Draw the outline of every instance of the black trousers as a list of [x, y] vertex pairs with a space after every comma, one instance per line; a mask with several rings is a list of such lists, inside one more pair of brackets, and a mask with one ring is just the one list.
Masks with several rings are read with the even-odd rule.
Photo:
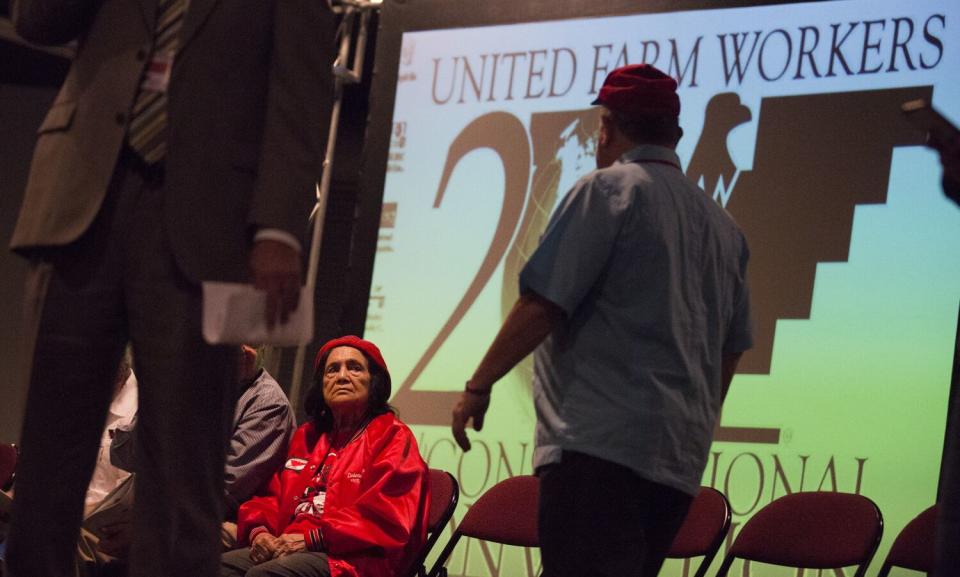
[[232, 347], [211, 347], [201, 337], [201, 295], [199, 287], [183, 278], [174, 261], [162, 223], [164, 189], [161, 177], [136, 170], [131, 160], [120, 159], [103, 206], [94, 223], [76, 243], [41, 254], [29, 273], [26, 308], [35, 339], [26, 412], [21, 440], [22, 447], [7, 554], [9, 577], [72, 577], [85, 492], [90, 479], [118, 365], [125, 343], [132, 342], [139, 393], [137, 436], [137, 477], [130, 569], [131, 577], [183, 575], [210, 577], [218, 574], [225, 449], [232, 411], [230, 391], [236, 381], [236, 350]]
[[693, 497], [672, 488], [646, 480], [627, 468], [615, 463], [577, 452], [563, 451], [561, 462], [538, 468], [540, 483], [539, 532], [544, 577], [656, 577], [673, 540], [684, 520]]

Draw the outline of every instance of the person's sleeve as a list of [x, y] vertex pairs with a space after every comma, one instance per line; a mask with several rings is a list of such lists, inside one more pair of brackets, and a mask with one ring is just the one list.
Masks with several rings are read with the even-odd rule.
[[280, 391], [272, 391], [266, 396], [253, 395], [250, 399], [242, 399], [246, 406], [236, 422], [227, 452], [225, 471], [225, 494], [228, 511], [230, 516], [238, 509], [239, 505], [248, 499], [277, 471], [282, 467], [294, 427], [294, 419], [291, 407]]
[[332, 106], [333, 88], [332, 66], [334, 61], [335, 33], [334, 17], [327, 2], [314, 0], [274, 0], [275, 9], [266, 116], [257, 181], [248, 218], [254, 230], [277, 229], [292, 234], [305, 247], [309, 212], [315, 200], [315, 188], [321, 172], [322, 158]]
[[12, 0], [10, 7], [11, 19], [18, 35], [25, 40], [36, 44], [47, 45], [63, 44], [79, 37], [87, 28], [100, 6], [102, 0]]
[[610, 258], [629, 207], [630, 192], [604, 180], [599, 174], [595, 173], [579, 181], [569, 193], [552, 217], [538, 247], [520, 274], [520, 294], [532, 291], [562, 308], [568, 316], [572, 315], [599, 278]]
[[[281, 519], [281, 507], [280, 499], [283, 493], [283, 481], [284, 465], [281, 464], [265, 487], [261, 487], [259, 494], [242, 504], [239, 508], [237, 518], [237, 539], [239, 547], [248, 545], [255, 534], [265, 529], [272, 535], [279, 536], [289, 519]], [[306, 438], [309, 425], [304, 425], [295, 431], [286, 454], [287, 458], [297, 457], [302, 458], [306, 453]]]
[[314, 530], [304, 531], [308, 549], [326, 551], [339, 556], [370, 549], [395, 550], [405, 548], [417, 525], [421, 502], [425, 502], [428, 480], [427, 468], [419, 453], [413, 434], [407, 428], [395, 428], [390, 431], [391, 435], [374, 459], [371, 467], [363, 475], [371, 475], [372, 480], [353, 505], [342, 509], [325, 511]]
[[255, 233], [254, 242], [265, 240], [270, 240], [282, 243], [294, 249], [297, 253], [302, 253], [302, 247], [299, 240], [293, 235], [283, 230], [270, 228], [262, 228]]
[[739, 281], [734, 298], [732, 317], [723, 346], [723, 354], [733, 354], [743, 352], [753, 347], [750, 297], [750, 291], [747, 274], [747, 266], [749, 259], [749, 251], [745, 239], [742, 239], [742, 249], [739, 270]]
[[279, 501], [282, 490], [281, 481], [282, 470], [275, 472], [262, 495], [256, 496], [242, 504], [239, 508], [237, 519], [237, 540], [238, 546], [247, 546], [256, 534], [265, 530], [274, 536], [279, 535], [281, 526], [280, 519], [280, 506]]

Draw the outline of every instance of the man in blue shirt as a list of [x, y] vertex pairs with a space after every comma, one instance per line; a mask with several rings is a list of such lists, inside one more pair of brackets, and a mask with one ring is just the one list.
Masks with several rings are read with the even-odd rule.
[[492, 385], [535, 348], [534, 395], [537, 418], [534, 465], [541, 480], [540, 537], [544, 571], [549, 577], [565, 575], [656, 575], [699, 486], [722, 403], [742, 352], [752, 345], [746, 268], [749, 254], [745, 238], [730, 216], [682, 172], [675, 147], [683, 133], [678, 124], [680, 107], [676, 81], [650, 65], [630, 65], [610, 72], [594, 104], [603, 106], [597, 153], [598, 170], [579, 180], [554, 213], [539, 246], [519, 276], [521, 296], [467, 386], [453, 414], [453, 434], [464, 451], [470, 447], [464, 428], [471, 418], [476, 431], [482, 427]]

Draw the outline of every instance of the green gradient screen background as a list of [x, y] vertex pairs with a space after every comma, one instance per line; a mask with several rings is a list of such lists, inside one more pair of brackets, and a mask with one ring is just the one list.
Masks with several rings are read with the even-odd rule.
[[[703, 173], [707, 191], [754, 230], [781, 231], [795, 213], [766, 213], [754, 199], [792, 193], [801, 222], [782, 249], [766, 249], [774, 241], [746, 230], [752, 251], [768, 255], [751, 274], [779, 275], [806, 252], [814, 255], [807, 281], [753, 293], [754, 300], [773, 297], [810, 304], [808, 313], [767, 314], [773, 332], [768, 361], [736, 376], [722, 414], [722, 426], [747, 435], [714, 442], [703, 483], [725, 492], [734, 510], [731, 540], [750, 515], [779, 495], [820, 489], [862, 493], [875, 501], [884, 515], [885, 533], [870, 573], [876, 572], [899, 529], [935, 499], [945, 425], [960, 294], [960, 210], [941, 194], [939, 159], [904, 130], [895, 106], [868, 110], [867, 123], [842, 100], [824, 100], [823, 116], [834, 118], [849, 142], [821, 142], [804, 134], [803, 125], [822, 115], [804, 113], [772, 128], [798, 146], [764, 156], [757, 138], [775, 120], [774, 100], [805, 110], [806, 96], [888, 92], [896, 103], [901, 90], [932, 90], [933, 104], [956, 123], [960, 116], [960, 3], [849, 1], [664, 13], [511, 25], [408, 32], [403, 35], [381, 224], [365, 336], [380, 345], [394, 378], [394, 402], [415, 431], [428, 464], [453, 472], [463, 490], [455, 522], [482, 492], [507, 476], [531, 473], [533, 414], [528, 371], [517, 369], [496, 385], [483, 432], [469, 431], [475, 448], [466, 454], [455, 448], [448, 428], [452, 392], [460, 391], [497, 331], [516, 290], [516, 271], [504, 263], [535, 245], [547, 215], [571, 184], [594, 167], [594, 122], [583, 119], [607, 68], [644, 59], [679, 77], [685, 135], [677, 151], [688, 175], [709, 118], [707, 105], [716, 94], [734, 93], [749, 112], [722, 140], [730, 160], [719, 187], [711, 186], [709, 169]], [[462, 541], [448, 565], [450, 575], [536, 575], [540, 569], [538, 552]], [[806, 153], [832, 158], [888, 129], [902, 136], [881, 153], [826, 167], [815, 177], [850, 197], [842, 211], [822, 205], [815, 181], [790, 169]], [[460, 157], [450, 147], [473, 121], [496, 111], [519, 122], [501, 135], [484, 133]], [[532, 217], [525, 232], [516, 222], [496, 232], [509, 195]], [[566, 112], [574, 115], [559, 124], [559, 134], [535, 131], [536, 118]], [[865, 193], [859, 174], [890, 169], [889, 178]], [[794, 571], [752, 564], [752, 575], [794, 575]], [[685, 563], [670, 560], [661, 575], [693, 574]], [[732, 68], [734, 39], [741, 43], [742, 76]], [[509, 171], [526, 176], [519, 189], [507, 190]], [[495, 263], [486, 278], [476, 278], [486, 256]], [[506, 149], [487, 146], [486, 140], [514, 142]], [[437, 194], [446, 167], [448, 178], [440, 203]], [[848, 37], [833, 54], [830, 46], [849, 31]], [[764, 440], [749, 431], [776, 431]], [[466, 300], [472, 282], [480, 292]], [[725, 151], [715, 147], [708, 160]]]

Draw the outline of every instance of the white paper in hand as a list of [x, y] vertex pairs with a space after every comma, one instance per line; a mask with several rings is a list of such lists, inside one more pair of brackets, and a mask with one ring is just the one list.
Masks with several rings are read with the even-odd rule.
[[306, 288], [301, 286], [299, 305], [286, 324], [274, 326], [273, 330], [268, 330], [265, 317], [266, 293], [246, 284], [215, 282], [203, 282], [203, 336], [207, 343], [214, 344], [238, 344], [253, 343], [280, 346], [293, 346], [309, 343], [313, 337], [313, 324], [314, 320], [312, 295], [307, 294]]

